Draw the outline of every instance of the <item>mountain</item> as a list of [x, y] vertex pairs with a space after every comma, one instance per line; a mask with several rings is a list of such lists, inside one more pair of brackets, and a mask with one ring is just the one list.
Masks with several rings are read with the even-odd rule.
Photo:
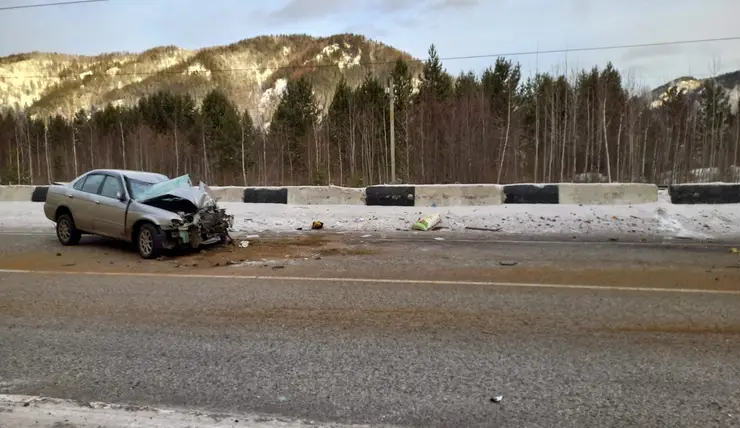
[[[690, 95], [696, 95], [700, 94], [708, 79], [698, 79], [691, 76], [684, 76], [673, 80], [652, 90], [651, 93], [653, 99], [652, 106], [657, 107], [661, 105], [670, 88], [674, 88], [684, 92]], [[738, 109], [738, 102], [740, 99], [740, 70], [738, 70], [717, 76], [713, 79], [728, 92], [732, 113], [737, 113]]]
[[[110, 103], [117, 105], [133, 105], [141, 97], [160, 90], [169, 90], [176, 93], [190, 93], [198, 102], [210, 91], [216, 88], [223, 90], [240, 108], [247, 110], [256, 122], [267, 121], [276, 106], [287, 79], [305, 75], [311, 79], [318, 102], [322, 107], [329, 103], [337, 82], [343, 74], [351, 86], [359, 85], [370, 69], [360, 64], [373, 63], [372, 72], [382, 78], [389, 73], [397, 59], [414, 60], [408, 53], [355, 34], [340, 34], [328, 37], [314, 37], [303, 35], [260, 36], [228, 45], [192, 50], [169, 46], [154, 48], [141, 53], [109, 53], [93, 56], [33, 52], [0, 57], [0, 107], [27, 108], [34, 115], [60, 114], [68, 118], [80, 109], [101, 108]], [[414, 75], [420, 71], [421, 64], [412, 61], [410, 67]]]

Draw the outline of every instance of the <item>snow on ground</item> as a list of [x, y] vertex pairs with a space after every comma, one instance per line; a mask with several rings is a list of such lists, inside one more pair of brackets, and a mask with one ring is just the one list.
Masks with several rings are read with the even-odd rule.
[[[211, 412], [201, 409], [156, 408], [147, 406], [137, 406], [125, 404], [114, 404], [98, 402], [84, 402], [36, 396], [10, 395], [0, 394], [0, 411], [3, 415], [3, 427], [72, 427], [87, 428], [103, 426], [113, 428], [134, 427], [185, 428], [189, 427], [218, 428], [241, 426], [256, 428], [371, 428], [367, 425], [352, 425], [324, 424], [312, 421], [252, 414], [229, 414]], [[287, 400], [286, 396], [278, 398], [282, 401]]]
[[[437, 212], [442, 215], [442, 224], [447, 230], [460, 231], [469, 227], [499, 230], [501, 234], [524, 234], [529, 235], [550, 234], [596, 235], [628, 234], [703, 239], [740, 238], [740, 205], [672, 205], [662, 194], [659, 202], [655, 204], [582, 206], [574, 205], [507, 205], [476, 207], [440, 207], [436, 208], [327, 205], [300, 206], [263, 204], [226, 203], [220, 204], [235, 216], [234, 231], [247, 233], [272, 232], [291, 232], [299, 229], [308, 230], [315, 219], [323, 222], [325, 230], [348, 232], [390, 232], [410, 229], [412, 224], [421, 217]], [[44, 217], [41, 203], [25, 202], [1, 202], [0, 207], [0, 231], [53, 231], [53, 224]]]

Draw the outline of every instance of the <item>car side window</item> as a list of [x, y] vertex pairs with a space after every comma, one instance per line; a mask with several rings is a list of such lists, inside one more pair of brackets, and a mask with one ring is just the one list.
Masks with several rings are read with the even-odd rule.
[[76, 182], [75, 183], [73, 187], [76, 190], [81, 191], [83, 186], [85, 182], [87, 177], [84, 177], [82, 178]]
[[114, 199], [117, 199], [117, 192], [123, 192], [120, 181], [118, 178], [108, 175], [106, 175], [100, 193], [101, 196]]
[[81, 191], [88, 193], [97, 194], [101, 184], [105, 176], [101, 174], [92, 174], [87, 176], [84, 183], [81, 188]]

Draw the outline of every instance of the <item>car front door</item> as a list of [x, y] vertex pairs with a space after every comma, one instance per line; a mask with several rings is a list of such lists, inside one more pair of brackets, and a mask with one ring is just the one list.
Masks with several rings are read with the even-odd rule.
[[99, 192], [99, 198], [95, 201], [97, 215], [94, 219], [93, 225], [95, 233], [112, 238], [119, 239], [125, 238], [125, 219], [127, 203], [119, 199], [117, 195], [125, 195], [121, 177], [106, 174]]

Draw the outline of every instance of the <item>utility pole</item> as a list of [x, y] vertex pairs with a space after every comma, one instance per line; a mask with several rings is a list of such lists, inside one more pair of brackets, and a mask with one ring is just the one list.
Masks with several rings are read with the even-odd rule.
[[395, 148], [395, 117], [394, 106], [395, 108], [394, 86], [393, 77], [390, 77], [389, 93], [390, 105], [389, 109], [390, 115], [390, 151], [391, 173], [391, 183], [394, 184], [396, 183], [396, 171]]

